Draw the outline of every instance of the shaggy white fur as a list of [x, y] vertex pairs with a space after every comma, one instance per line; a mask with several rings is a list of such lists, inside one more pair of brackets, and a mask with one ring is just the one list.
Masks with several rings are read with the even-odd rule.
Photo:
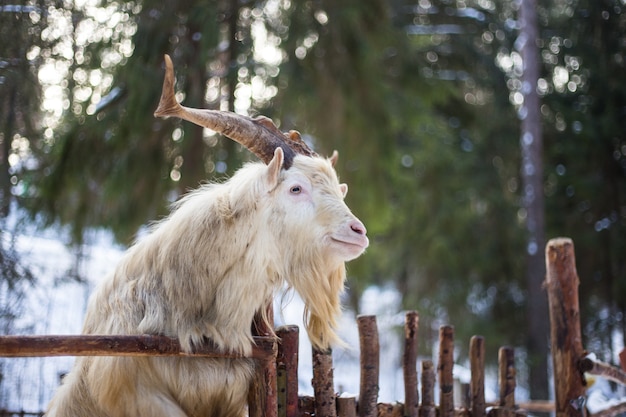
[[[333, 328], [340, 311], [340, 298], [345, 278], [344, 262], [359, 256], [368, 245], [365, 228], [344, 203], [347, 187], [339, 182], [330, 160], [317, 157], [296, 156], [290, 169], [283, 169], [283, 151], [278, 147], [270, 164], [253, 163], [246, 165], [225, 183], [205, 185], [181, 199], [167, 218], [153, 226], [151, 233], [130, 248], [112, 275], [105, 280], [90, 299], [83, 330], [85, 334], [158, 334], [177, 337], [186, 352], [209, 339], [221, 349], [250, 355], [252, 346], [251, 325], [255, 313], [263, 311], [272, 294], [286, 282], [300, 294], [306, 305], [306, 327], [312, 343], [323, 350], [339, 340]], [[188, 416], [237, 417], [245, 414], [248, 387], [254, 371], [254, 361], [247, 359], [179, 358], [175, 357], [85, 357], [78, 359], [51, 402], [47, 415], [59, 417]]]

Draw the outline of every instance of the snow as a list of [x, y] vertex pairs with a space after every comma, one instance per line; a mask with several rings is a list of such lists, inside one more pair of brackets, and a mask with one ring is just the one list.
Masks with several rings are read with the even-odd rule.
[[[377, 319], [381, 355], [380, 360], [380, 384], [379, 399], [384, 402], [401, 401], [403, 394], [403, 378], [400, 361], [401, 355], [401, 347], [398, 326], [403, 326], [405, 316], [397, 313], [399, 297], [397, 291], [372, 287], [365, 292], [361, 301], [361, 314], [376, 315]], [[342, 339], [347, 344], [348, 348], [333, 348], [334, 379], [336, 390], [340, 395], [349, 396], [358, 396], [360, 384], [359, 371], [359, 340], [355, 312], [345, 309], [339, 322], [338, 332]], [[313, 395], [313, 390], [311, 385], [312, 373], [312, 350], [302, 321], [304, 304], [297, 294], [290, 294], [289, 304], [280, 303], [280, 296], [275, 303], [275, 325], [292, 324], [298, 325], [300, 329], [299, 338], [299, 365], [298, 374], [300, 395]]]
[[[41, 335], [46, 334], [80, 334], [87, 300], [94, 286], [114, 267], [122, 252], [110, 243], [87, 247], [84, 256], [79, 264], [75, 265], [73, 253], [58, 238], [48, 235], [19, 236], [16, 242], [18, 252], [22, 254], [23, 260], [37, 279], [36, 284], [27, 288], [22, 310], [14, 325], [17, 334]], [[4, 377], [0, 384], [0, 408], [12, 410], [41, 411], [45, 408], [58, 384], [61, 376], [69, 371], [74, 361], [74, 357], [55, 357], [53, 358], [22, 358], [0, 359], [0, 366]], [[93, 276], [93, 280], [81, 282], [70, 276]]]
[[626, 403], [626, 390], [622, 387], [617, 393], [612, 390], [608, 381], [604, 379], [598, 379], [588, 391], [587, 393], [586, 406], [589, 413], [592, 414], [598, 413], [611, 407]]

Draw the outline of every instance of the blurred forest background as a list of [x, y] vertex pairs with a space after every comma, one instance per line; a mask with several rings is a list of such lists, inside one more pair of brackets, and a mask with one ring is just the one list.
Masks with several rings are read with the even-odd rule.
[[[78, 255], [88, 230], [108, 229], [122, 245], [131, 243], [140, 226], [165, 214], [170, 203], [203, 181], [224, 178], [252, 157], [238, 145], [188, 123], [153, 118], [163, 78], [163, 53], [173, 56], [180, 96], [186, 105], [270, 116], [284, 130], [299, 129], [321, 155], [339, 150], [338, 174], [350, 185], [348, 204], [367, 226], [372, 244], [366, 255], [349, 265], [349, 290], [354, 303], [369, 284], [394, 285], [403, 295], [403, 308], [419, 310], [425, 348], [434, 336], [430, 329], [444, 321], [455, 324], [458, 339], [465, 341], [473, 334], [484, 334], [491, 350], [504, 343], [522, 347], [531, 371], [531, 396], [536, 399], [547, 398], [546, 355], [548, 346], [547, 307], [542, 287], [544, 237], [571, 236], [576, 244], [585, 345], [610, 360], [614, 343], [623, 343], [626, 332], [626, 79], [626, 0], [542, 0], [535, 2], [498, 0], [217, 0], [2, 0], [0, 7], [0, 271], [2, 333], [10, 332], [20, 292], [38, 284], [13, 247], [13, 238], [27, 222], [69, 230]], [[538, 73], [534, 82], [525, 79], [534, 54]], [[534, 35], [524, 23], [537, 21]], [[534, 177], [540, 182], [537, 191], [528, 180]]]

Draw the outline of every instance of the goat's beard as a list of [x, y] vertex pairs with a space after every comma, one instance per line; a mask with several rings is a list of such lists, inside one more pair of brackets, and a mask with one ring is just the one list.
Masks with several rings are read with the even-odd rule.
[[336, 333], [337, 322], [341, 314], [341, 308], [340, 297], [344, 290], [345, 274], [345, 267], [343, 263], [327, 276], [319, 276], [311, 277], [303, 282], [299, 282], [295, 287], [298, 292], [305, 302], [304, 319], [304, 324], [312, 344], [316, 349], [323, 350], [328, 350], [331, 345], [345, 345]]

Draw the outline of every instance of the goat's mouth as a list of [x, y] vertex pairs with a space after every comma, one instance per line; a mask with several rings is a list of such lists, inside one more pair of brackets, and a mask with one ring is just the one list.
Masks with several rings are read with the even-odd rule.
[[367, 248], [369, 244], [369, 239], [365, 236], [359, 236], [352, 238], [341, 237], [335, 236], [331, 236], [331, 240], [339, 244], [351, 246], [355, 246], [359, 247], [363, 249]]
[[349, 259], [355, 258], [362, 254], [369, 245], [369, 241], [367, 237], [368, 236], [355, 234], [350, 236], [340, 235], [331, 235], [330, 238], [331, 246], [337, 250], [340, 254]]

